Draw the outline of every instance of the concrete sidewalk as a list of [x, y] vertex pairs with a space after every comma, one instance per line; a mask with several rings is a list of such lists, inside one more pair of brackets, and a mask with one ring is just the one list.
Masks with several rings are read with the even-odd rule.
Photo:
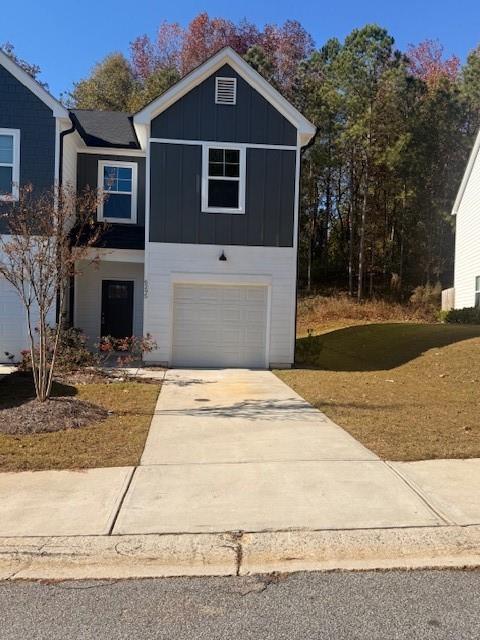
[[[70, 568], [81, 565], [89, 577], [107, 576], [109, 566], [137, 575], [212, 574], [231, 570], [231, 558], [243, 557], [245, 571], [265, 566], [277, 571], [287, 567], [357, 567], [390, 566], [446, 566], [450, 563], [480, 564], [480, 460], [437, 460], [408, 463], [384, 462], [306, 402], [269, 371], [186, 371], [167, 371], [140, 467], [0, 474], [0, 567], [5, 560], [4, 575], [8, 573], [14, 558], [27, 558], [31, 553], [45, 569], [45, 553], [51, 560], [56, 552], [61, 565], [63, 557]], [[404, 543], [411, 546], [405, 556], [399, 551]], [[161, 556], [152, 557], [154, 547]], [[342, 551], [341, 539], [348, 545]], [[475, 533], [467, 535], [465, 526]]]

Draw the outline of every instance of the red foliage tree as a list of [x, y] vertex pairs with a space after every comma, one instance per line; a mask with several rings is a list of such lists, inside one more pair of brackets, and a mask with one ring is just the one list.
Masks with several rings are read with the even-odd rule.
[[163, 22], [159, 28], [156, 37], [153, 41], [146, 35], [138, 37], [131, 44], [131, 60], [133, 72], [143, 82], [159, 68], [174, 68], [183, 76], [225, 46], [230, 46], [241, 55], [245, 55], [250, 48], [257, 45], [263, 49], [268, 62], [273, 70], [273, 78], [279, 87], [288, 94], [293, 86], [299, 62], [309, 56], [313, 49], [313, 40], [298, 21], [288, 20], [282, 25], [268, 24], [261, 32], [254, 23], [245, 20], [235, 23], [227, 19], [209, 16], [207, 12], [201, 12], [184, 29], [177, 23]]
[[407, 55], [409, 62], [409, 67], [412, 74], [425, 82], [430, 89], [434, 89], [438, 87], [442, 81], [446, 80], [450, 82], [455, 82], [459, 76], [460, 68], [460, 61], [458, 57], [454, 55], [448, 58], [444, 58], [444, 46], [437, 40], [432, 40], [428, 39], [415, 46], [410, 45], [407, 51]]

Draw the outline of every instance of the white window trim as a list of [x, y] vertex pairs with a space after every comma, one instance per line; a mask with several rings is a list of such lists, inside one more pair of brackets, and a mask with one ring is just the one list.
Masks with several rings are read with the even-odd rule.
[[[126, 224], [137, 224], [137, 208], [138, 164], [135, 162], [101, 160], [98, 164], [98, 188], [103, 190], [104, 186], [104, 168], [107, 167], [132, 168], [132, 174], [131, 208], [131, 219], [108, 217], [104, 217], [103, 214], [104, 205], [103, 201], [100, 202], [97, 213], [97, 217], [98, 221]], [[123, 193], [127, 196], [127, 192], [117, 192], [119, 193]]]
[[[213, 143], [204, 143], [202, 146], [202, 213], [214, 213], [245, 214], [246, 173], [246, 150], [245, 146], [228, 143], [218, 142]], [[240, 163], [239, 172], [239, 178], [219, 177], [212, 176], [212, 179], [218, 179], [228, 181], [239, 181], [239, 208], [219, 207], [208, 207], [209, 157], [209, 152], [210, 148], [221, 149], [238, 150]]]
[[20, 129], [14, 129], [0, 128], [0, 135], [11, 135], [13, 138], [13, 163], [0, 163], [0, 166], [5, 167], [12, 167], [12, 193], [0, 195], [0, 201], [18, 201], [19, 197], [20, 166]]
[[[234, 77], [225, 77], [217, 76], [215, 79], [215, 103], [224, 106], [236, 106], [237, 90], [237, 79]], [[218, 86], [220, 81], [225, 81], [232, 82], [233, 88], [233, 102], [229, 103], [222, 102], [218, 100]]]

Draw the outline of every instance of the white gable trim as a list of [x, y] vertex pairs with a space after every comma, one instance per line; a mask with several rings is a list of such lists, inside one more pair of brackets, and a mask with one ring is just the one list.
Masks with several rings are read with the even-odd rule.
[[478, 157], [480, 152], [480, 132], [479, 130], [474, 146], [470, 155], [466, 170], [461, 183], [454, 205], [452, 211], [452, 215], [456, 215], [458, 212], [466, 190], [469, 180]]
[[201, 65], [188, 74], [181, 80], [134, 116], [134, 123], [145, 125], [202, 82], [225, 64], [229, 64], [241, 77], [255, 89], [281, 113], [299, 132], [302, 147], [309, 142], [316, 132], [316, 127], [310, 122], [239, 55], [229, 47], [225, 47]]
[[52, 110], [54, 117], [69, 119], [68, 110], [34, 79], [8, 56], [4, 52], [0, 50], [0, 64], [20, 82], [26, 87]]

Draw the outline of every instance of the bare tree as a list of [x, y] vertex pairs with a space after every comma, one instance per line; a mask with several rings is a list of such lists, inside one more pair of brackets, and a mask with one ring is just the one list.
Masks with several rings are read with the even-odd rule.
[[[38, 194], [31, 185], [20, 188], [19, 199], [6, 205], [3, 215], [9, 230], [9, 235], [0, 235], [0, 277], [4, 277], [17, 292], [25, 309], [29, 338], [33, 377], [37, 399], [44, 403], [50, 396], [58, 346], [64, 324], [64, 317], [67, 291], [70, 278], [76, 274], [78, 261], [84, 259], [95, 260], [99, 257], [90, 251], [98, 242], [105, 226], [96, 222], [95, 214], [103, 195], [100, 191], [87, 188], [80, 195], [70, 186], [56, 187]], [[49, 330], [49, 320], [56, 309], [58, 320], [53, 330]]]

